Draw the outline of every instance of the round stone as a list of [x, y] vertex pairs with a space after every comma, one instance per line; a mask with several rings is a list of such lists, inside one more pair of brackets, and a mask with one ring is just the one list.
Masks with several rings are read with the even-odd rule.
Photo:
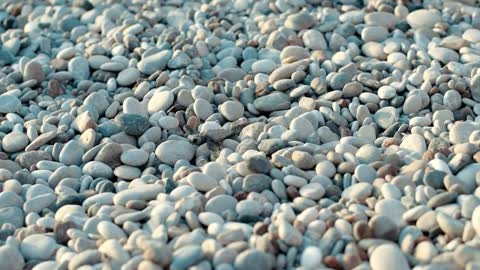
[[48, 260], [53, 255], [56, 250], [58, 246], [54, 239], [50, 237], [40, 234], [34, 234], [26, 237], [22, 242], [20, 246], [20, 250], [24, 257], [28, 260]]
[[375, 123], [380, 127], [384, 129], [388, 128], [398, 121], [398, 114], [397, 110], [393, 107], [385, 107], [380, 109], [375, 113], [373, 118], [374, 118]]
[[2, 142], [2, 147], [4, 151], [9, 152], [17, 152], [23, 150], [29, 144], [29, 140], [27, 136], [23, 133], [19, 132], [11, 132], [3, 137]]
[[370, 257], [370, 265], [373, 270], [383, 270], [387, 269], [396, 270], [401, 270], [410, 269], [407, 260], [398, 246], [394, 244], [382, 244], [374, 249]]
[[185, 160], [190, 161], [195, 154], [195, 148], [191, 143], [184, 141], [170, 140], [160, 144], [156, 149], [155, 153], [157, 157], [160, 161], [169, 165], [174, 165], [176, 161], [181, 160]]
[[219, 110], [225, 118], [229, 121], [233, 121], [237, 120], [241, 117], [243, 116], [244, 111], [244, 107], [240, 102], [236, 101], [228, 101], [220, 105]]
[[169, 91], [163, 91], [155, 94], [151, 98], [148, 103], [148, 111], [150, 114], [161, 111], [165, 111], [173, 104], [174, 100], [174, 95]]
[[120, 86], [128, 86], [134, 84], [136, 81], [140, 76], [140, 71], [139, 71], [135, 68], [128, 68], [123, 70], [118, 74], [117, 79], [117, 81]]
[[148, 153], [145, 151], [141, 149], [131, 149], [126, 151], [121, 154], [120, 158], [123, 164], [131, 166], [140, 166], [144, 165], [147, 161], [149, 157]]

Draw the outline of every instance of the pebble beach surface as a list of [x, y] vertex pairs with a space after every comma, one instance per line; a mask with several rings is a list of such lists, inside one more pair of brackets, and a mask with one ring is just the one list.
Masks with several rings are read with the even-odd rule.
[[480, 270], [480, 10], [478, 1], [406, 0], [216, 0], [212, 1], [152, 0], [22, 0], [0, 0], [0, 270], [212, 270], [326, 269], [385, 270]]

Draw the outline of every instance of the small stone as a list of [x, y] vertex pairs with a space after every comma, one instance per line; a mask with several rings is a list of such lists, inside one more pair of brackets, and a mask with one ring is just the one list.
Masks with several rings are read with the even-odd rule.
[[120, 86], [128, 86], [134, 84], [140, 76], [140, 71], [139, 71], [135, 68], [128, 68], [123, 70], [118, 74], [117, 79], [117, 81]]
[[195, 154], [195, 147], [191, 144], [189, 142], [183, 141], [170, 140], [162, 143], [156, 148], [155, 153], [157, 157], [160, 161], [169, 165], [174, 165], [177, 160], [185, 160], [190, 161]]
[[41, 82], [44, 80], [45, 76], [42, 67], [38, 62], [34, 61], [29, 61], [25, 67], [23, 77], [24, 81], [32, 80], [36, 80], [37, 82]]
[[17, 152], [22, 150], [29, 144], [29, 140], [27, 136], [23, 133], [19, 132], [13, 132], [4, 136], [2, 140], [2, 147], [4, 151], [9, 152]]
[[126, 134], [134, 136], [140, 136], [144, 134], [146, 130], [150, 127], [150, 123], [147, 118], [141, 115], [137, 114], [121, 114], [116, 117], [115, 116], [115, 121], [122, 129]]
[[314, 25], [315, 21], [314, 19], [309, 13], [305, 12], [302, 12], [291, 15], [289, 15], [285, 21], [285, 27], [294, 30], [298, 30], [307, 29]]
[[244, 112], [244, 107], [240, 102], [236, 101], [228, 101], [220, 105], [219, 110], [222, 114], [228, 121], [232, 121], [232, 122], [239, 119], [239, 118], [243, 116]]
[[430, 10], [424, 9], [420, 9], [412, 12], [407, 15], [406, 19], [408, 24], [413, 28], [426, 28], [431, 29], [437, 23], [441, 22], [442, 20], [440, 13], [437, 11], [432, 9]]
[[370, 265], [373, 270], [382, 270], [386, 269], [397, 270], [401, 270], [410, 269], [407, 261], [401, 250], [399, 249], [397, 245], [393, 244], [382, 244], [374, 249], [370, 257]]
[[19, 251], [18, 248], [10, 244], [5, 244], [7, 245], [2, 245], [0, 248], [0, 260], [2, 263], [2, 268], [10, 270], [23, 270], [25, 265], [25, 261], [22, 255]]
[[284, 110], [290, 108], [290, 97], [280, 92], [277, 92], [258, 98], [254, 101], [254, 105], [258, 110], [266, 112], [271, 112], [280, 110]]
[[149, 157], [148, 153], [145, 151], [141, 149], [131, 149], [126, 151], [121, 154], [120, 158], [123, 164], [131, 166], [140, 166], [144, 165], [147, 161]]
[[261, 174], [250, 174], [244, 178], [242, 187], [243, 191], [248, 192], [259, 192], [259, 193], [265, 190], [270, 188], [272, 179], [269, 176]]
[[138, 62], [137, 66], [138, 70], [145, 74], [150, 75], [159, 70], [164, 70], [167, 66], [168, 62], [172, 56], [172, 51], [170, 50], [165, 50], [149, 56], [145, 58]]
[[271, 261], [267, 254], [255, 249], [247, 249], [239, 254], [235, 259], [234, 265], [235, 269], [242, 270], [263, 270], [272, 269]]
[[58, 246], [54, 239], [50, 237], [40, 234], [34, 234], [26, 237], [21, 243], [20, 250], [24, 257], [28, 260], [47, 260], [52, 257]]
[[22, 105], [20, 100], [15, 96], [11, 95], [7, 95], [3, 94], [5, 95], [0, 95], [0, 113], [5, 113], [3, 114], [12, 113], [19, 111]]
[[382, 128], [385, 129], [389, 128], [391, 126], [398, 121], [398, 114], [397, 110], [393, 107], [386, 107], [379, 109], [374, 115], [374, 119], [376, 124]]
[[151, 114], [160, 111], [165, 111], [173, 104], [174, 100], [174, 96], [171, 92], [167, 91], [164, 91], [154, 94], [148, 103], [148, 112]]

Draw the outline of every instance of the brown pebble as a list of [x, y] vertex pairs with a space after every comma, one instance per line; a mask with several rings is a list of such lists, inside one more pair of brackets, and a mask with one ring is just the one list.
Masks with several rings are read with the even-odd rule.
[[333, 256], [326, 256], [323, 261], [325, 265], [326, 266], [330, 268], [340, 270], [344, 269], [341, 263]]

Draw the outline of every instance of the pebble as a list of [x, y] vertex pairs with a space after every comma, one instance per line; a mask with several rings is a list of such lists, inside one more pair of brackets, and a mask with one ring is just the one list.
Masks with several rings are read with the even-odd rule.
[[370, 257], [370, 265], [372, 270], [389, 269], [401, 270], [410, 269], [407, 260], [400, 249], [396, 245], [392, 244], [382, 244], [375, 248]]
[[178, 141], [170, 140], [172, 141], [167, 141], [160, 144], [155, 150], [155, 154], [159, 160], [166, 164], [170, 165], [174, 165], [177, 160], [183, 160], [190, 161], [195, 154], [195, 147], [188, 142], [184, 141]]
[[30, 260], [47, 260], [52, 257], [57, 248], [57, 244], [53, 238], [44, 235], [38, 234], [33, 234], [26, 237], [22, 242], [20, 246], [20, 250], [25, 259]]
[[437, 23], [441, 22], [442, 20], [441, 15], [438, 11], [434, 10], [426, 9], [419, 9], [412, 12], [407, 15], [406, 19], [409, 25], [413, 28], [431, 28]]

